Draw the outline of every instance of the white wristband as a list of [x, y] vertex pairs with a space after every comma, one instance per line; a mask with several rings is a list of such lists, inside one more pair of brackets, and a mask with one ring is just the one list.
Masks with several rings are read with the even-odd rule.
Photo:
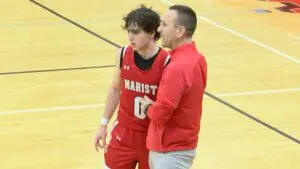
[[100, 124], [105, 126], [108, 125], [109, 121], [109, 119], [105, 117], [104, 116], [101, 120]]

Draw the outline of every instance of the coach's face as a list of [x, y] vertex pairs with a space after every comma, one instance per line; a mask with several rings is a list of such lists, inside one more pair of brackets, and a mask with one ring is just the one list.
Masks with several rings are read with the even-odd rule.
[[157, 31], [161, 33], [161, 36], [162, 46], [165, 47], [173, 49], [175, 43], [178, 37], [178, 30], [176, 25], [177, 17], [177, 12], [174, 10], [169, 10], [167, 13], [162, 16], [161, 17], [161, 22], [159, 27]]

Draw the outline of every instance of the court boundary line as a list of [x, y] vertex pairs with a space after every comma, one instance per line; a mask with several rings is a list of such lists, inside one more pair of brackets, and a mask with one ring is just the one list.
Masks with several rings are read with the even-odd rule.
[[[283, 94], [293, 92], [300, 92], [300, 88], [291, 88], [287, 89], [269, 90], [247, 91], [248, 92], [240, 92], [222, 93], [216, 93], [215, 96], [224, 98], [225, 97], [233, 97], [255, 95], [264, 95], [279, 94]], [[110, 83], [111, 81], [107, 80], [109, 81], [94, 81], [81, 83], [75, 82], [77, 83], [54, 83], [53, 85], [49, 84], [43, 85], [37, 85], [31, 86], [29, 87], [40, 88], [52, 86], [56, 86], [59, 87], [73, 85], [82, 85], [89, 84], [87, 85], [94, 84], [99, 84], [106, 83]], [[15, 94], [11, 94], [15, 96], [23, 95], [23, 93], [19, 93]], [[25, 84], [24, 86], [20, 86], [20, 88], [25, 87], [27, 86]], [[8, 92], [13, 92], [16, 90], [11, 90]], [[204, 95], [204, 98], [206, 98], [209, 96]], [[5, 92], [0, 92], [0, 94], [3, 93]], [[84, 96], [86, 96], [85, 94]], [[76, 106], [75, 104], [74, 106]]]
[[[266, 127], [291, 140], [299, 144], [300, 144], [300, 140], [298, 140], [295, 138], [268, 124], [251, 115], [244, 111], [225, 101], [206, 91], [203, 93], [205, 94], [213, 99], [238, 112], [249, 118]], [[65, 20], [74, 25], [95, 36], [112, 45], [120, 48], [121, 46], [95, 33], [75, 22], [65, 17], [49, 8], [33, 0], [30, 0], [30, 2], [32, 2], [37, 5], [60, 18]]]
[[[100, 66], [95, 66], [79, 67], [63, 68], [51, 69], [33, 70], [16, 71], [8, 72], [2, 72], [1, 71], [0, 76], [5, 75], [27, 74], [34, 73], [52, 72], [59, 71], [81, 70], [88, 69], [95, 69], [104, 68], [115, 67], [115, 65], [104, 65]], [[60, 14], [49, 8], [34, 0], [28, 0], [31, 2], [50, 12], [75, 26], [79, 27], [83, 30], [95, 36], [99, 39], [108, 43], [116, 47], [120, 48], [121, 46], [98, 34], [94, 32], [75, 22]]]
[[60, 18], [70, 23], [75, 26], [80, 28], [85, 31], [101, 40], [106, 42], [111, 45], [116, 47], [121, 48], [121, 46], [108, 39], [107, 38], [100, 35], [89, 29], [74, 21], [60, 14], [44, 5], [34, 0], [28, 0], [30, 1], [36, 5], [55, 15]]
[[[268, 46], [260, 42], [249, 37], [234, 30], [221, 25], [216, 22], [204, 17], [200, 15], [197, 15], [198, 18], [210, 24], [226, 31], [236, 36], [246, 40], [276, 54], [296, 63], [300, 63], [300, 60], [299, 60], [280, 51], [274, 48]], [[293, 141], [299, 144], [300, 144], [300, 140], [299, 140], [272, 126], [255, 117], [244, 111], [225, 101], [206, 91], [205, 90], [205, 94], [210, 97], [228, 107], [238, 112], [251, 119], [264, 126]], [[173, 1], [167, 0], [160, 0], [164, 3], [170, 6], [174, 5]]]
[[49, 69], [33, 70], [20, 71], [8, 72], [2, 72], [1, 71], [0, 76], [7, 75], [11, 75], [15, 74], [14, 75], [24, 74], [41, 73], [50, 72], [63, 71], [78, 70], [95, 69], [106, 68], [115, 67], [115, 65], [104, 65], [100, 66], [96, 66], [80, 67], [64, 68]]
[[270, 125], [267, 123], [244, 111], [231, 104], [230, 104], [223, 100], [207, 92], [206, 93], [207, 95], [215, 100], [232, 109], [249, 118], [265, 127], [270, 129], [279, 134], [293, 141], [298, 144], [300, 144], [300, 140], [299, 140], [292, 136], [271, 125]]
[[[214, 94], [219, 97], [241, 96], [252, 95], [272, 94], [278, 94], [282, 93], [295, 92], [300, 91], [300, 88], [296, 88], [284, 88], [280, 89], [264, 90], [259, 90], [245, 91], [235, 92], [219, 93]], [[91, 81], [75, 80], [62, 82], [56, 83], [58, 82], [43, 84], [37, 84], [33, 85], [30, 83], [29, 85], [25, 84], [20, 85], [15, 88], [24, 87], [28, 87], [28, 86], [36, 88], [40, 88], [52, 86], [57, 86], [59, 87], [64, 86], [75, 85], [96, 84], [109, 83], [112, 81], [109, 79], [105, 80], [99, 80]], [[10, 90], [13, 91], [15, 90]], [[0, 93], [1, 95], [1, 91]]]
[[239, 96], [254, 95], [267, 94], [271, 94], [284, 93], [291, 92], [300, 91], [300, 88], [286, 88], [288, 89], [283, 89], [267, 90], [260, 90], [254, 91], [240, 92], [224, 93], [216, 94], [216, 96], [222, 97], [235, 96]]
[[[78, 105], [60, 106], [48, 107], [40, 108], [22, 109], [16, 110], [0, 111], [0, 115], [19, 114], [27, 113], [44, 112], [48, 112], [66, 110], [73, 110], [84, 109], [97, 108], [104, 107], [105, 104], [86, 104], [84, 105]], [[216, 94], [216, 96], [221, 97], [241, 96], [251, 95], [262, 94], [273, 94], [291, 92], [296, 91], [300, 91], [300, 88], [290, 88], [292, 89], [273, 90], [265, 90], [248, 92], [224, 93]]]
[[66, 110], [77, 110], [86, 109], [99, 108], [104, 107], [104, 104], [88, 104], [84, 105], [80, 105], [64, 106], [51, 107], [45, 108], [25, 109], [14, 110], [8, 111], [0, 111], [0, 115], [11, 115], [16, 114], [33, 113], [50, 112]]
[[[229, 33], [245, 40], [251, 43], [261, 47], [282, 57], [292, 62], [300, 64], [300, 59], [299, 59], [296, 57], [291, 56], [274, 48], [267, 45], [252, 38], [244, 34], [238, 32], [233, 29], [226, 27], [212, 20], [198, 14], [197, 15], [197, 16], [199, 19], [208, 23]], [[174, 5], [174, 3], [172, 1], [168, 0], [160, 0], [164, 3], [170, 6]]]

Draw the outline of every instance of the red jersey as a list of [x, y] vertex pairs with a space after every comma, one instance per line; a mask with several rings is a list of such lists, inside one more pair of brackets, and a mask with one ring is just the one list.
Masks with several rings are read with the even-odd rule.
[[[143, 60], [141, 56], [130, 46], [128, 46], [122, 49], [122, 53], [120, 66], [121, 70], [121, 88], [120, 101], [118, 115], [118, 120], [119, 124], [134, 130], [143, 131], [147, 131], [149, 124], [149, 119], [146, 114], [141, 111], [141, 101], [145, 95], [154, 100], [156, 100], [156, 97], [158, 88], [164, 68], [168, 58], [168, 52], [160, 48], [155, 56], [147, 60]], [[141, 68], [141, 65], [137, 62], [148, 65], [148, 68]]]
[[207, 79], [207, 65], [204, 56], [198, 52], [194, 43], [181, 44], [170, 52], [171, 60], [163, 73], [158, 93], [157, 100], [148, 109], [148, 116], [151, 120], [148, 132], [147, 141], [147, 148], [153, 151], [164, 152], [182, 150], [190, 150], [196, 148], [198, 140], [198, 135], [200, 128], [200, 123], [202, 112], [202, 101]]

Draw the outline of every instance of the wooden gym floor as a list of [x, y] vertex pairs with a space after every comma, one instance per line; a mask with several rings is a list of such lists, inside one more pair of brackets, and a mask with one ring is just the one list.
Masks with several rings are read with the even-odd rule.
[[[0, 51], [1, 55], [0, 72], [0, 165], [1, 169], [82, 169], [103, 168], [103, 152], [96, 153], [93, 147], [93, 141], [103, 109], [103, 105], [110, 83], [117, 46], [106, 42], [102, 38], [106, 38], [117, 45], [127, 45], [127, 33], [121, 29], [122, 22], [121, 18], [130, 10], [142, 3], [151, 6], [160, 13], [166, 12], [168, 5], [184, 2], [179, 0], [156, 0], [104, 1], [88, 0], [83, 1], [63, 0], [40, 0], [35, 3], [28, 0], [5, 0], [0, 2]], [[207, 58], [209, 74], [207, 91], [226, 103], [206, 95], [199, 144], [193, 169], [298, 169], [300, 156], [300, 38], [300, 29], [299, 14], [284, 13], [273, 9], [281, 4], [263, 1], [243, 0], [185, 0], [184, 3], [191, 6], [198, 14], [199, 23], [194, 39], [197, 43], [199, 49]], [[272, 10], [272, 13], [254, 13], [255, 8], [264, 8]], [[95, 33], [87, 32], [86, 28]]]

